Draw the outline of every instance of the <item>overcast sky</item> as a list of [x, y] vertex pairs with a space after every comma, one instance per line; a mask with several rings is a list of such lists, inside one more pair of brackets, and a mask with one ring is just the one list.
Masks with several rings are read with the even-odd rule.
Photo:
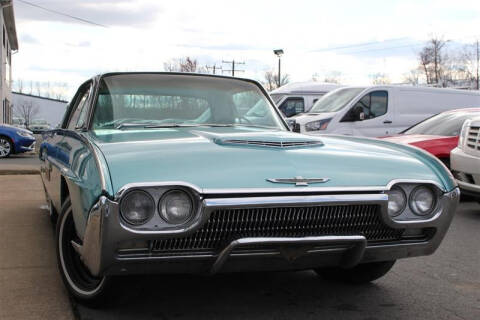
[[339, 0], [324, 1], [316, 0], [276, 1], [254, 0], [230, 1], [140, 0], [28, 0], [33, 3], [98, 23], [107, 27], [96, 26], [44, 11], [14, 0], [20, 51], [13, 56], [13, 80], [67, 82], [71, 88], [66, 95], [71, 95], [81, 82], [100, 72], [141, 70], [162, 71], [164, 62], [172, 58], [187, 56], [196, 57], [201, 65], [221, 65], [221, 60], [245, 61], [243, 76], [261, 80], [265, 71], [276, 68], [277, 60], [271, 49], [283, 48], [282, 70], [290, 75], [292, 81], [308, 81], [316, 73], [322, 78], [332, 72], [341, 72], [343, 81], [349, 84], [364, 84], [369, 82], [371, 73], [386, 73], [393, 82], [401, 82], [403, 74], [417, 65], [416, 55], [424, 42], [433, 34], [442, 36], [456, 44], [469, 43], [480, 37], [480, 1], [460, 0], [345, 1]]

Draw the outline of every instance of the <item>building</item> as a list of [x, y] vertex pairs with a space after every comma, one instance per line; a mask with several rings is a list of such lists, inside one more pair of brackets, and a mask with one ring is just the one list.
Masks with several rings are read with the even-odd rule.
[[0, 108], [0, 123], [11, 123], [12, 117], [12, 108], [11, 103], [12, 99], [11, 86], [12, 82], [11, 59], [12, 51], [18, 51], [18, 43], [16, 31], [13, 5], [12, 0], [0, 0], [0, 4], [1, 8], [0, 13], [0, 20], [2, 28], [1, 34], [2, 40], [2, 48], [0, 51], [0, 61], [2, 62], [0, 66], [1, 75], [0, 86], [0, 99], [2, 104]]
[[61, 121], [65, 112], [68, 103], [67, 101], [49, 98], [28, 94], [16, 92], [12, 92], [12, 102], [11, 106], [13, 110], [13, 117], [25, 118], [29, 118], [30, 122], [36, 119], [41, 119], [46, 120], [51, 127], [56, 127]]

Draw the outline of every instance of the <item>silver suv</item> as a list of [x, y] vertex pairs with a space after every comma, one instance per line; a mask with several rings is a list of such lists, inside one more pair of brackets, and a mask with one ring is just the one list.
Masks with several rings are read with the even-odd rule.
[[451, 153], [451, 166], [454, 175], [461, 189], [462, 193], [475, 197], [480, 201], [480, 117], [478, 117], [464, 122], [460, 136], [458, 145]]

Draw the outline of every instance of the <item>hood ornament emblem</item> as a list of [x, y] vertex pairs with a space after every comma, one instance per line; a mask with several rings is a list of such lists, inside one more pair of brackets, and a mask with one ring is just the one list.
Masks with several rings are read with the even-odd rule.
[[324, 183], [329, 181], [331, 179], [327, 178], [304, 178], [300, 176], [298, 176], [294, 178], [273, 178], [265, 179], [268, 181], [273, 183], [290, 184], [294, 184], [297, 186], [308, 186], [309, 184], [318, 183]]

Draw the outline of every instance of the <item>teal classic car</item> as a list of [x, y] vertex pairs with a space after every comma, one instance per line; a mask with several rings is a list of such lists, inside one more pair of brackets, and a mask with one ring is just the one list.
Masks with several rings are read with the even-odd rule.
[[66, 286], [75, 298], [88, 302], [100, 302], [114, 276], [144, 273], [214, 273], [259, 270], [298, 270], [313, 269], [322, 276], [357, 283], [373, 281], [389, 271], [397, 259], [430, 254], [436, 250], [446, 233], [458, 203], [459, 191], [449, 172], [440, 161], [418, 149], [379, 140], [339, 136], [307, 136], [291, 132], [275, 105], [261, 85], [251, 80], [207, 75], [168, 73], [110, 73], [97, 76], [82, 85], [69, 105], [61, 127], [46, 133], [40, 149], [41, 173], [50, 207], [52, 219], [56, 220], [57, 253], [60, 272]]

